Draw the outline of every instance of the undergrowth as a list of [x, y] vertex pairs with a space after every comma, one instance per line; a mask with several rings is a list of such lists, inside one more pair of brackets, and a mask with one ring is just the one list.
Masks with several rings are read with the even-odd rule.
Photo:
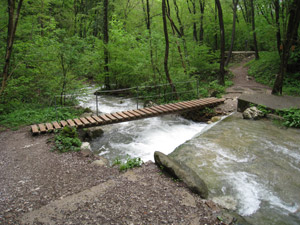
[[54, 145], [55, 143], [53, 150], [56, 150], [61, 153], [73, 151], [80, 151], [81, 142], [78, 136], [76, 128], [69, 127], [65, 127], [60, 131], [59, 131], [55, 134], [54, 141]]
[[32, 104], [24, 104], [17, 107], [13, 110], [6, 112], [0, 112], [0, 125], [1, 125], [7, 128], [16, 129], [21, 126], [29, 125], [39, 123], [55, 121], [59, 121], [68, 118], [72, 119], [77, 117], [83, 113], [83, 109], [77, 109], [69, 107], [61, 108], [57, 108], [57, 110], [53, 107], [43, 107]]
[[286, 109], [278, 111], [276, 113], [284, 118], [283, 125], [288, 126], [286, 127], [291, 127], [300, 128], [300, 109], [292, 108], [288, 109]]
[[136, 168], [134, 167], [139, 167], [143, 164], [143, 160], [142, 162], [141, 158], [137, 157], [131, 158], [128, 154], [125, 162], [123, 162], [118, 158], [115, 159], [113, 163], [113, 167], [115, 165], [119, 165], [119, 170], [121, 171], [125, 171], [129, 169]]
[[[273, 86], [276, 77], [280, 68], [280, 59], [277, 52], [261, 52], [260, 55], [261, 56], [259, 60], [253, 60], [246, 65], [250, 66], [248, 71], [249, 75], [253, 76], [257, 82], [264, 84], [271, 87]], [[283, 94], [285, 95], [300, 96], [300, 72], [297, 72], [293, 73], [287, 73], [284, 79], [283, 90]]]

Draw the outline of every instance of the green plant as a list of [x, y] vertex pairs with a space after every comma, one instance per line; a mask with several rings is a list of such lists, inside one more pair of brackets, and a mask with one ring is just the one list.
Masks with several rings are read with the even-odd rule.
[[288, 126], [286, 127], [291, 127], [300, 128], [300, 109], [292, 108], [288, 109], [285, 109], [277, 112], [278, 114], [284, 118], [283, 125]]
[[256, 105], [252, 103], [250, 103], [250, 107], [253, 107], [254, 106], [259, 110], [265, 115], [270, 113], [273, 112], [264, 105]]
[[119, 165], [121, 164], [121, 161], [119, 157], [118, 157], [116, 158], [115, 158], [114, 162], [113, 160], [112, 166]]
[[68, 127], [64, 127], [61, 131], [57, 132], [54, 138], [54, 143], [55, 145], [53, 150], [56, 150], [60, 152], [61, 153], [72, 151], [78, 151], [80, 150], [81, 142], [79, 138], [77, 133], [76, 128]]
[[132, 158], [128, 155], [127, 154], [127, 158], [125, 163], [121, 163], [119, 169], [121, 170], [119, 171], [124, 171], [128, 169], [131, 169], [136, 167], [140, 167], [143, 163], [143, 161], [138, 157]]

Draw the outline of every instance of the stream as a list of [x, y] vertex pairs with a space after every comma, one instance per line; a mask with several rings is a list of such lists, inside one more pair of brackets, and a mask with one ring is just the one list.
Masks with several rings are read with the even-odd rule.
[[[116, 158], [125, 159], [128, 155], [132, 157], [139, 157], [145, 162], [153, 159], [153, 151], [160, 151], [186, 164], [198, 173], [207, 184], [210, 191], [209, 197], [218, 203], [236, 211], [252, 224], [300, 224], [300, 130], [280, 128], [268, 120], [252, 121], [242, 119], [240, 114], [236, 113], [215, 124], [211, 125], [189, 121], [178, 116], [172, 115], [152, 118], [103, 126], [104, 135], [92, 141], [91, 146], [93, 151], [106, 158], [112, 163]], [[99, 112], [108, 113], [136, 108], [136, 103], [133, 99], [108, 96], [99, 96]], [[82, 99], [82, 106], [95, 110], [95, 98], [92, 94]]]

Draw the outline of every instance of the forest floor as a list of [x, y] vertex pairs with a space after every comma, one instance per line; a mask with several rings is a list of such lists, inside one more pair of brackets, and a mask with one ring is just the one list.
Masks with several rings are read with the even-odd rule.
[[[229, 223], [232, 218], [221, 222], [218, 218], [224, 211], [210, 200], [204, 200], [189, 190], [184, 183], [175, 180], [162, 173], [160, 169], [152, 162], [147, 162], [141, 167], [125, 172], [121, 172], [117, 169], [106, 166], [96, 166], [90, 163], [98, 158], [95, 156], [85, 157], [79, 153], [69, 153], [61, 154], [51, 151], [52, 143], [48, 141], [53, 135], [42, 135], [33, 137], [28, 126], [15, 131], [8, 130], [0, 132], [0, 224], [222, 224]], [[220, 107], [227, 112], [234, 111], [236, 107], [236, 99], [242, 93], [258, 88], [265, 91], [270, 91], [267, 88], [247, 79], [247, 69], [241, 64], [230, 69], [235, 74], [234, 85], [227, 90], [226, 99], [226, 104]], [[226, 217], [223, 213], [222, 218]]]

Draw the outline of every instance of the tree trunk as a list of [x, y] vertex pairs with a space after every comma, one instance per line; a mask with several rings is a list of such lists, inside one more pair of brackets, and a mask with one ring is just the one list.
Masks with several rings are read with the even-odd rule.
[[290, 50], [293, 42], [293, 38], [295, 34], [295, 32], [298, 32], [297, 26], [300, 20], [300, 7], [299, 0], [294, 0], [290, 6], [289, 9], [290, 14], [289, 18], [287, 31], [285, 34], [286, 36], [282, 44], [283, 46], [281, 57], [281, 61], [279, 74], [277, 76], [272, 90], [272, 94], [282, 94], [282, 91], [284, 79], [286, 73], [288, 62], [290, 55]]
[[162, 0], [162, 9], [163, 25], [165, 40], [165, 53], [164, 64], [164, 68], [166, 76], [166, 78], [168, 81], [174, 95], [175, 95], [176, 99], [178, 99], [178, 98], [177, 94], [176, 89], [171, 79], [168, 68], [168, 64], [169, 48], [169, 40], [167, 27], [166, 12], [166, 4], [165, 0]]
[[281, 39], [280, 22], [280, 5], [279, 0], [274, 0], [275, 11], [276, 23], [277, 30], [276, 32], [277, 48], [279, 55], [280, 57], [281, 53], [280, 47], [281, 43]]
[[225, 62], [225, 33], [224, 29], [223, 16], [221, 4], [219, 0], [215, 0], [216, 5], [218, 10], [219, 23], [220, 29], [220, 48], [220, 67], [219, 84], [221, 85], [225, 85], [225, 70], [224, 66]]
[[217, 5], [215, 0], [215, 18], [214, 16], [215, 22], [215, 33], [214, 37], [215, 41], [214, 39], [215, 43], [215, 50], [219, 49], [218, 48], [218, 42], [217, 27], [217, 22], [218, 14], [217, 16], [218, 11], [217, 10]]
[[259, 59], [259, 55], [258, 50], [257, 41], [255, 27], [255, 20], [254, 9], [254, 5], [253, 1], [255, 0], [250, 0], [251, 6], [251, 17], [252, 27], [253, 37], [253, 41], [255, 53], [255, 59], [257, 60]]
[[235, 37], [236, 21], [236, 15], [238, 0], [233, 0], [233, 25], [231, 39], [231, 43], [229, 51], [226, 62], [225, 61], [225, 66], [228, 66], [229, 63], [231, 58], [234, 44]]
[[104, 0], [103, 4], [104, 4], [103, 26], [104, 40], [104, 62], [105, 60], [104, 69], [105, 79], [104, 84], [105, 82], [105, 87], [106, 89], [110, 89], [111, 88], [110, 85], [109, 68], [108, 63], [109, 65], [109, 56], [108, 45], [109, 41], [108, 20], [108, 0]]
[[204, 39], [204, 33], [203, 22], [204, 16], [205, 4], [205, 0], [199, 0], [200, 8], [200, 14], [201, 12], [200, 21], [200, 25], [199, 40], [200, 44], [202, 44]]
[[5, 57], [5, 61], [3, 69], [2, 82], [0, 93], [0, 97], [3, 94], [5, 89], [10, 75], [9, 74], [9, 70], [10, 60], [12, 52], [14, 41], [16, 31], [19, 18], [20, 12], [22, 6], [23, 0], [19, 0], [19, 1], [16, 14], [16, 16], [14, 12], [15, 10], [15, 0], [8, 0], [8, 14], [9, 18], [8, 23], [7, 44]]

